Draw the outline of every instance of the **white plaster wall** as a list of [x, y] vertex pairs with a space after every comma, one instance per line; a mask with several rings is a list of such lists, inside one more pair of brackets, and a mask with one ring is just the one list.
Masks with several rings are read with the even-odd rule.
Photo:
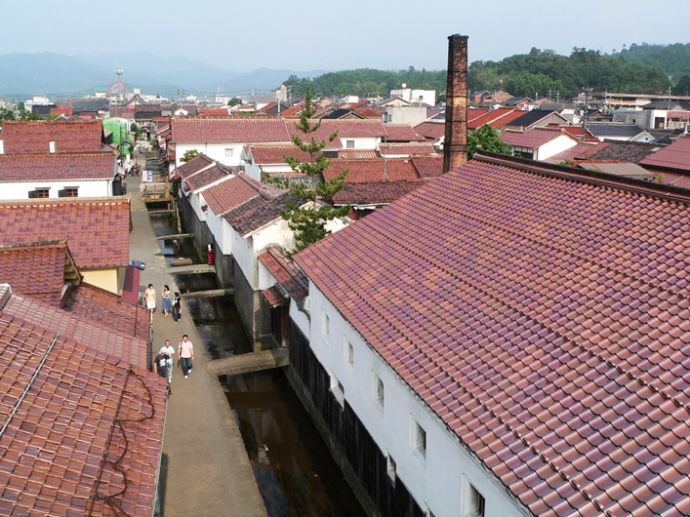
[[[397, 474], [421, 507], [430, 510], [436, 516], [463, 516], [468, 492], [464, 479], [470, 482], [485, 498], [485, 516], [509, 516], [526, 514], [498, 480], [485, 470], [436, 416], [342, 317], [315, 286], [310, 282], [309, 299], [311, 317], [309, 332], [310, 346], [325, 369], [336, 376], [344, 388], [345, 399], [356, 413], [382, 451], [388, 453], [396, 462]], [[411, 447], [411, 424], [413, 418], [426, 431], [427, 443], [426, 456], [423, 460]], [[374, 396], [374, 373], [382, 380], [384, 385], [384, 405], [380, 407]], [[291, 306], [290, 315], [299, 327], [303, 329], [306, 317]], [[354, 351], [353, 367], [346, 363], [346, 341], [352, 344]], [[322, 331], [323, 313], [329, 315], [329, 339], [324, 338]]]
[[[342, 142], [342, 149], [371, 150], [377, 150], [381, 142], [381, 138], [359, 138], [353, 137], [343, 136], [339, 134], [338, 137]], [[351, 140], [354, 142], [354, 147], [346, 148], [346, 141]]]
[[207, 219], [205, 211], [201, 210], [202, 202], [205, 204], [205, 202], [199, 193], [190, 193], [189, 198], [190, 205], [196, 215], [200, 221], [205, 222]]
[[230, 238], [232, 253], [236, 262], [249, 284], [254, 289], [256, 289], [256, 282], [254, 278], [254, 260], [255, 260], [251, 237], [244, 239], [235, 230], [230, 227], [231, 240]]
[[223, 255], [227, 255], [231, 254], [231, 251], [225, 243], [222, 223], [223, 219], [215, 214], [210, 207], [209, 207], [206, 213], [206, 223], [217, 244], [217, 251]]
[[58, 191], [67, 187], [79, 186], [78, 197], [97, 197], [112, 196], [112, 180], [68, 180], [60, 181], [40, 180], [38, 181], [14, 182], [4, 182], [0, 183], [0, 200], [29, 199], [28, 192], [38, 188], [50, 187], [49, 194], [49, 198], [58, 198]]
[[534, 158], [536, 160], [545, 160], [557, 154], [573, 147], [578, 143], [573, 139], [564, 135], [561, 135], [556, 138], [548, 142], [536, 150]]
[[[225, 165], [232, 166], [237, 166], [242, 165], [241, 157], [244, 144], [240, 143], [228, 143], [216, 144], [198, 143], [196, 144], [176, 144], [176, 165], [178, 166], [182, 164], [181, 160], [186, 151], [193, 149], [203, 153], [213, 160]], [[232, 156], [228, 157], [225, 152], [226, 149], [232, 149]]]

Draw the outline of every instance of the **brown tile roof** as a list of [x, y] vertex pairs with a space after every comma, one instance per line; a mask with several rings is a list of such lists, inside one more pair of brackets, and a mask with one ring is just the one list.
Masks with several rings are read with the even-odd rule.
[[275, 197], [263, 194], [249, 200], [243, 204], [225, 214], [224, 219], [243, 237], [280, 218], [287, 199], [292, 199], [293, 203], [297, 204], [301, 201], [287, 194], [285, 194]]
[[70, 152], [85, 153], [102, 151], [104, 147], [102, 120], [88, 121], [5, 121], [0, 135], [4, 143], [5, 154], [22, 153], [44, 153], [49, 152], [49, 142], [55, 141], [57, 153]]
[[[385, 136], [386, 131], [382, 122], [378, 120], [346, 119], [342, 119], [334, 120], [326, 119], [320, 121], [321, 125], [319, 129], [313, 133], [310, 133], [310, 138], [312, 137], [316, 140], [328, 140], [329, 136], [336, 132], [339, 138], [381, 138]], [[294, 124], [288, 121], [284, 121], [287, 125], [290, 134], [304, 139], [304, 135], [296, 128]]]
[[[60, 309], [58, 305], [43, 303], [34, 297], [18, 295], [13, 293], [3, 308], [3, 313], [19, 317], [32, 324], [53, 329], [62, 336], [87, 344], [93, 349], [107, 355], [116, 357], [126, 363], [146, 370], [147, 364], [147, 340], [141, 337], [137, 337], [117, 327], [109, 326], [102, 322], [92, 320], [77, 313]], [[110, 310], [109, 306], [101, 307], [102, 311]], [[11, 290], [16, 290], [13, 284]]]
[[420, 179], [416, 169], [410, 160], [402, 159], [384, 159], [381, 158], [373, 160], [331, 160], [323, 174], [325, 179], [329, 182], [344, 170], [348, 170], [345, 180], [348, 183], [358, 183], [380, 181], [412, 181]]
[[336, 193], [333, 197], [333, 201], [334, 205], [380, 206], [389, 204], [424, 184], [424, 181], [418, 180], [416, 181], [382, 181], [363, 183], [346, 183], [342, 190]]
[[303, 300], [308, 294], [308, 280], [305, 274], [285, 252], [282, 248], [276, 245], [270, 245], [259, 257], [259, 261], [263, 264], [283, 290], [291, 297], [296, 300]]
[[588, 143], [583, 143], [581, 142], [571, 148], [550, 157], [545, 162], [557, 164], [564, 162], [574, 162], [580, 159], [586, 159], [591, 155], [597, 152], [601, 146], [607, 146], [608, 142]]
[[85, 283], [78, 286], [69, 288], [63, 298], [61, 308], [79, 317], [84, 318], [135, 337], [148, 340], [150, 331], [149, 313], [144, 307], [135, 305], [112, 293]]
[[69, 180], [82, 180], [97, 179], [108, 180], [113, 178], [115, 173], [115, 155], [111, 152], [87, 153], [66, 153], [54, 154], [46, 153], [20, 154], [10, 154], [0, 155], [0, 182], [5, 181]]
[[560, 129], [544, 128], [535, 128], [522, 131], [508, 130], [501, 131], [500, 138], [507, 144], [512, 146], [536, 149], [544, 145], [561, 136], [566, 136], [571, 139], [570, 135], [565, 135]]
[[226, 177], [230, 176], [230, 172], [217, 164], [209, 168], [187, 177], [184, 181], [191, 191], [195, 192], [209, 185]]
[[196, 109], [198, 115], [209, 117], [225, 117], [229, 116], [228, 108], [208, 108], [200, 107]]
[[413, 164], [420, 178], [427, 179], [440, 176], [443, 172], [443, 157], [439, 155], [435, 156], [418, 156], [411, 159], [412, 164]]
[[526, 111], [521, 111], [510, 108], [497, 108], [468, 121], [468, 130], [476, 129], [486, 124], [487, 124], [495, 128], [501, 128], [513, 120], [525, 115]]
[[381, 144], [379, 149], [382, 156], [385, 155], [398, 155], [396, 156], [404, 155], [408, 156], [429, 155], [436, 155], [438, 154], [431, 143], [407, 143], [405, 144]]
[[251, 152], [255, 163], [259, 165], [269, 165], [286, 164], [285, 157], [287, 156], [295, 158], [300, 161], [310, 161], [310, 155], [292, 144], [287, 145], [252, 145], [248, 147]]
[[203, 154], [200, 154], [187, 162], [182, 164], [175, 169], [174, 176], [175, 177], [183, 180], [211, 166], [215, 163], [211, 158]]
[[79, 269], [120, 267], [129, 263], [130, 206], [128, 197], [112, 197], [110, 198], [81, 198], [39, 199], [24, 201], [0, 201], [0, 225], [3, 229], [0, 239], [0, 243], [27, 243], [51, 240], [66, 240]]
[[383, 126], [385, 133], [384, 140], [388, 142], [417, 142], [424, 139], [409, 125], [407, 124], [384, 124]]
[[438, 122], [426, 121], [414, 126], [415, 131], [421, 136], [429, 140], [437, 140], [445, 136], [445, 125], [442, 121]]
[[173, 117], [171, 121], [172, 141], [178, 144], [215, 143], [230, 143], [291, 142], [288, 127], [289, 123], [283, 120], [277, 119], [239, 117], [217, 118], [179, 118]]
[[660, 145], [637, 142], [613, 141], [605, 141], [600, 144], [592, 154], [588, 156], [589, 159], [598, 160], [615, 160], [629, 162], [637, 164], [659, 149]]
[[24, 244], [0, 244], [0, 284], [10, 284], [16, 292], [26, 295], [54, 306], [59, 306], [61, 302], [65, 284], [69, 282], [79, 283], [81, 279], [71, 254], [65, 241], [49, 241]]
[[645, 166], [666, 168], [675, 170], [686, 171], [690, 171], [690, 137], [686, 136], [678, 139], [660, 150], [640, 161], [640, 164]]
[[128, 367], [112, 356], [105, 355], [49, 329], [29, 323], [15, 316], [0, 311], [0, 341], [4, 344], [0, 359], [0, 418], [9, 424], [0, 438], [0, 484], [4, 489], [0, 494], [0, 512], [4, 515], [149, 515], [153, 512], [166, 406], [166, 380], [142, 369]]
[[378, 158], [378, 153], [374, 150], [364, 150], [342, 149], [338, 149], [338, 158], [343, 159], [348, 159], [352, 160], [359, 159], [374, 159]]
[[73, 107], [71, 106], [56, 106], [56, 107], [50, 109], [50, 115], [55, 116], [59, 116], [64, 115], [68, 117], [72, 117], [73, 115]]
[[689, 198], [666, 187], [602, 176], [517, 160], [480, 157], [297, 254], [295, 260], [342, 315], [497, 479], [535, 515], [661, 515], [686, 515], [690, 510], [690, 397], [685, 380], [690, 376], [690, 209]]

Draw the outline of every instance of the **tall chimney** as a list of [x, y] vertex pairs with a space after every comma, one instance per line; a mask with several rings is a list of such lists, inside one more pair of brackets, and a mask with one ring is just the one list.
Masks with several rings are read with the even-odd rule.
[[468, 104], [467, 43], [468, 37], [456, 34], [448, 37], [449, 41], [446, 98], [446, 112], [443, 171], [446, 172], [467, 162], [467, 130]]

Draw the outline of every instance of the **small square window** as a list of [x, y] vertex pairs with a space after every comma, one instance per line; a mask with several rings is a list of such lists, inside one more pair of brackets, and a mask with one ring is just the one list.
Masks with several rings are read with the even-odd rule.
[[373, 388], [372, 395], [374, 400], [381, 409], [384, 405], [384, 386], [383, 382], [379, 376], [374, 372], [373, 383]]
[[232, 148], [226, 148], [224, 149], [225, 157], [232, 157], [234, 153], [234, 149]]
[[353, 345], [346, 340], [344, 343], [345, 360], [346, 364], [349, 368], [352, 368], [354, 363], [354, 354]]
[[350, 139], [349, 139], [345, 141], [346, 147], [348, 149], [354, 149], [355, 147], [355, 141]]
[[419, 423], [413, 418], [411, 422], [411, 445], [412, 449], [423, 461], [426, 457], [426, 450], [427, 444], [426, 437], [426, 433]]
[[78, 188], [80, 187], [74, 186], [68, 186], [58, 191], [58, 196], [61, 197], [78, 197]]
[[47, 187], [38, 187], [33, 190], [28, 192], [28, 197], [31, 198], [49, 198], [49, 188]]

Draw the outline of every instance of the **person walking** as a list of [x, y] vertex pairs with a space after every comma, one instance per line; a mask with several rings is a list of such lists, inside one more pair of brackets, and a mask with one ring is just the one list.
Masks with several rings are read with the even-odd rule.
[[144, 293], [144, 300], [146, 307], [150, 312], [150, 317], [152, 321], [153, 318], [153, 312], [155, 311], [156, 303], [156, 292], [154, 288], [153, 284], [150, 283]]
[[178, 357], [181, 363], [181, 367], [184, 375], [184, 378], [187, 379], [192, 370], [194, 355], [193, 343], [189, 339], [187, 334], [182, 335], [182, 341], [178, 345]]
[[173, 319], [176, 323], [180, 320], [181, 304], [181, 298], [179, 292], [175, 292], [172, 302], [172, 315]]
[[171, 344], [169, 339], [166, 339], [163, 346], [159, 349], [159, 357], [162, 353], [162, 355], [167, 356], [167, 363], [166, 361], [168, 384], [171, 384], [172, 381], [173, 369], [174, 364], [173, 359], [175, 355], [175, 349]]
[[161, 295], [162, 299], [162, 312], [164, 317], [171, 313], [172, 307], [171, 294], [170, 289], [168, 285], [164, 285]]

